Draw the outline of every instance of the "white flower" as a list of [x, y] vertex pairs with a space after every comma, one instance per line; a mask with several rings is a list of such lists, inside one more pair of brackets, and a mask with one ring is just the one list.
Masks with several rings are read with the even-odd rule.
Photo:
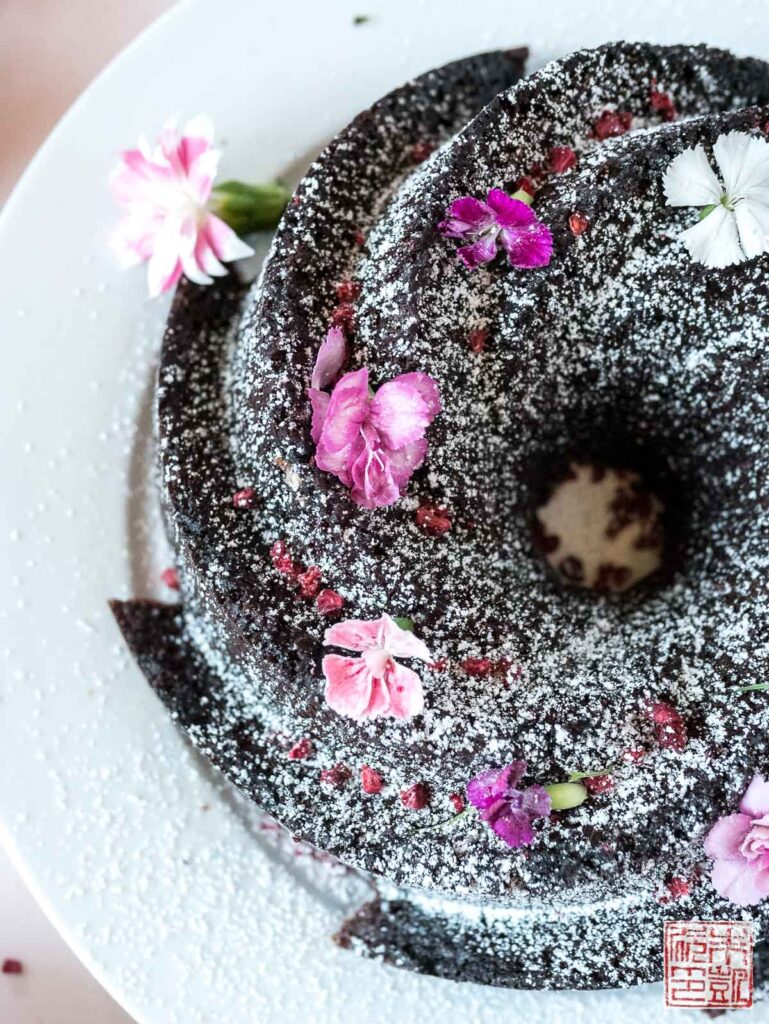
[[705, 208], [699, 222], [681, 233], [691, 257], [708, 267], [721, 268], [756, 257], [769, 250], [769, 141], [741, 132], [735, 131], [719, 136], [712, 149], [723, 183], [716, 175], [701, 144], [681, 152], [668, 167], [662, 180], [668, 206], [699, 206]]

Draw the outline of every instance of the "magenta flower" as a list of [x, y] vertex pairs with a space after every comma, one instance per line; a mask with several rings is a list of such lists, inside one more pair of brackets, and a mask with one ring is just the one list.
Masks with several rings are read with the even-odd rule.
[[457, 248], [457, 256], [469, 270], [495, 259], [499, 243], [507, 254], [511, 265], [517, 268], [533, 268], [547, 265], [552, 257], [553, 241], [549, 228], [541, 222], [528, 204], [512, 197], [500, 189], [490, 189], [485, 203], [474, 197], [466, 196], [454, 200], [446, 210], [446, 219], [438, 225], [438, 230], [446, 237], [464, 240], [470, 243]]
[[344, 648], [361, 654], [360, 659], [330, 653], [323, 658], [322, 669], [326, 679], [325, 700], [334, 711], [357, 720], [385, 716], [403, 719], [421, 713], [424, 704], [421, 680], [415, 672], [395, 661], [395, 657], [412, 658], [427, 662], [432, 660], [427, 646], [410, 631], [402, 628], [386, 613], [378, 621], [348, 620], [332, 626], [325, 631], [324, 644]]
[[164, 126], [154, 149], [142, 138], [137, 148], [124, 151], [110, 179], [112, 194], [125, 213], [112, 238], [112, 245], [123, 267], [148, 262], [148, 289], [152, 298], [173, 287], [183, 274], [197, 284], [211, 284], [212, 278], [228, 273], [222, 264], [251, 255], [254, 251], [237, 237], [231, 228], [207, 209], [221, 153], [212, 147], [213, 127], [209, 119], [201, 116], [188, 122], [181, 136], [173, 120]]
[[551, 802], [547, 791], [542, 785], [532, 785], [524, 789], [518, 789], [517, 785], [526, 772], [527, 766], [525, 761], [517, 760], [498, 770], [484, 771], [470, 781], [467, 787], [468, 801], [479, 810], [480, 816], [505, 843], [514, 848], [530, 844], [534, 838], [533, 819], [550, 816]]
[[[374, 394], [369, 388], [368, 369], [346, 373], [338, 382], [330, 395], [313, 386], [309, 392], [313, 408], [312, 437], [316, 447], [316, 464], [322, 471], [334, 474], [351, 492], [352, 499], [364, 508], [376, 508], [394, 503], [400, 496], [412, 474], [423, 462], [427, 451], [426, 430], [441, 408], [437, 385], [428, 375], [418, 372], [403, 374], [384, 384]], [[329, 341], [329, 337], [321, 348], [312, 378], [316, 383], [333, 377], [341, 364], [338, 340]]]
[[718, 820], [704, 841], [705, 854], [714, 859], [711, 881], [718, 894], [740, 906], [752, 906], [769, 896], [769, 783], [760, 775], [755, 775], [752, 780], [739, 805], [740, 813], [725, 816]]

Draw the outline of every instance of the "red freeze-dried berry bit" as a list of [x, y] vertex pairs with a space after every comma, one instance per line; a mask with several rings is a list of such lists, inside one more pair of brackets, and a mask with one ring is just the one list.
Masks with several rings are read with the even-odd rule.
[[366, 244], [366, 238], [363, 232], [359, 230], [354, 233], [354, 240], [355, 244], [362, 247]]
[[246, 487], [234, 493], [232, 498], [233, 506], [237, 509], [252, 509], [256, 502], [256, 493], [254, 489], [250, 487]]
[[23, 963], [17, 959], [7, 958], [3, 960], [1, 969], [3, 974], [18, 975], [23, 973]]
[[310, 599], [315, 598], [318, 594], [321, 586], [322, 574], [320, 568], [316, 566], [311, 566], [303, 572], [298, 574], [296, 578], [299, 586], [299, 593], [301, 597]]
[[446, 657], [429, 664], [428, 667], [433, 670], [439, 672], [443, 671], [449, 666], [449, 661]]
[[563, 173], [575, 166], [577, 162], [577, 158], [576, 154], [572, 148], [567, 146], [562, 146], [551, 149], [548, 160], [548, 164], [551, 171], [558, 174]]
[[288, 551], [286, 543], [282, 540], [277, 540], [270, 549], [270, 554], [274, 567], [281, 573], [291, 577], [296, 577], [299, 571]]
[[333, 326], [340, 327], [348, 333], [353, 333], [355, 330], [356, 320], [354, 306], [349, 302], [341, 302], [333, 310], [331, 316], [331, 322]]
[[538, 189], [538, 183], [531, 175], [524, 175], [517, 183], [517, 190], [527, 192], [530, 196], [534, 196]]
[[606, 139], [623, 135], [630, 129], [632, 122], [632, 113], [625, 111], [605, 110], [598, 119], [593, 128], [593, 136], [602, 141]]
[[316, 606], [320, 614], [324, 616], [330, 615], [340, 610], [344, 604], [344, 599], [337, 593], [330, 589], [322, 589], [318, 595], [316, 601]]
[[646, 757], [646, 750], [642, 748], [627, 749], [622, 756], [625, 762], [633, 764], [638, 764]]
[[423, 502], [416, 511], [415, 518], [416, 524], [422, 531], [431, 536], [442, 536], [451, 530], [452, 522], [449, 511], [428, 502]]
[[674, 121], [677, 117], [677, 112], [676, 108], [668, 94], [660, 91], [656, 88], [656, 84], [653, 84], [650, 90], [650, 108], [654, 111], [659, 113], [664, 121]]
[[614, 789], [615, 783], [612, 775], [607, 774], [588, 777], [584, 777], [581, 781], [592, 795], [598, 795], [610, 792]]
[[339, 763], [331, 768], [322, 770], [320, 774], [320, 779], [321, 783], [327, 784], [335, 788], [342, 788], [352, 777], [352, 771], [344, 764]]
[[585, 215], [579, 212], [574, 212], [569, 218], [569, 227], [573, 235], [577, 237], [583, 234], [589, 228], [589, 220]]
[[358, 299], [361, 293], [362, 286], [360, 282], [348, 279], [338, 282], [335, 287], [335, 290], [340, 303], [344, 304], [351, 303]]
[[168, 567], [160, 574], [160, 578], [164, 585], [170, 589], [178, 591], [180, 588], [180, 583], [177, 570], [173, 567]]
[[468, 336], [468, 345], [471, 351], [476, 354], [481, 354], [486, 348], [489, 337], [489, 330], [486, 328], [478, 328], [471, 331]]
[[677, 877], [670, 880], [665, 886], [673, 899], [678, 899], [689, 895], [690, 891], [690, 886], [687, 880], [679, 877]]
[[401, 801], [405, 807], [411, 810], [422, 810], [430, 803], [430, 792], [426, 784], [420, 782], [400, 792], [400, 797]]
[[302, 738], [290, 747], [287, 753], [287, 757], [292, 760], [301, 760], [311, 755], [313, 749], [311, 741], [307, 738]]
[[361, 769], [361, 786], [363, 791], [368, 794], [373, 795], [380, 793], [383, 785], [381, 777], [374, 769], [364, 764]]
[[434, 143], [427, 141], [421, 141], [414, 144], [410, 150], [410, 158], [413, 163], [418, 164], [423, 162], [428, 159], [430, 155], [434, 152], [436, 147]]
[[465, 800], [459, 793], [455, 792], [449, 795], [449, 800], [457, 814], [461, 813], [465, 808]]
[[461, 662], [461, 666], [468, 675], [475, 677], [485, 677], [490, 675], [494, 669], [494, 664], [489, 658], [470, 657], [465, 659]]
[[686, 725], [680, 713], [669, 703], [662, 701], [656, 701], [649, 705], [648, 714], [652, 721], [656, 740], [662, 748], [680, 751], [684, 749], [688, 740]]

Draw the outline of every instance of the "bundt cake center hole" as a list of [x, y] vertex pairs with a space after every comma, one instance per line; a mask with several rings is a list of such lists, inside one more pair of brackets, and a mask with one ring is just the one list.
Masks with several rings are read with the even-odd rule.
[[534, 542], [550, 567], [568, 585], [600, 592], [628, 590], [662, 568], [664, 541], [664, 505], [636, 471], [586, 462], [571, 462], [565, 473], [551, 483], [547, 497], [536, 509], [534, 524]]

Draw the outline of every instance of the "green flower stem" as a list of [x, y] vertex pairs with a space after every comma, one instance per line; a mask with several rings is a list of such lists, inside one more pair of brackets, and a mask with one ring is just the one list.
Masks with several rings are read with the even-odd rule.
[[533, 203], [533, 196], [524, 189], [519, 189], [512, 194], [512, 198], [521, 201], [530, 207]]
[[765, 683], [761, 684], [754, 684], [743, 687], [740, 688], [740, 692], [743, 693], [759, 691], [765, 691], [769, 690], [769, 683]]
[[464, 809], [453, 816], [440, 822], [430, 824], [423, 826], [417, 826], [414, 831], [431, 831], [448, 830], [453, 827], [473, 809], [472, 805], [468, 804]]
[[616, 770], [618, 766], [617, 765], [613, 765], [604, 768], [592, 771], [573, 771], [568, 774], [568, 782], [578, 782], [586, 778], [608, 775]]
[[279, 183], [250, 185], [236, 181], [227, 181], [213, 187], [211, 194], [210, 205], [212, 212], [221, 218], [240, 236], [263, 230], [270, 230], [276, 227], [291, 196], [290, 191]]

